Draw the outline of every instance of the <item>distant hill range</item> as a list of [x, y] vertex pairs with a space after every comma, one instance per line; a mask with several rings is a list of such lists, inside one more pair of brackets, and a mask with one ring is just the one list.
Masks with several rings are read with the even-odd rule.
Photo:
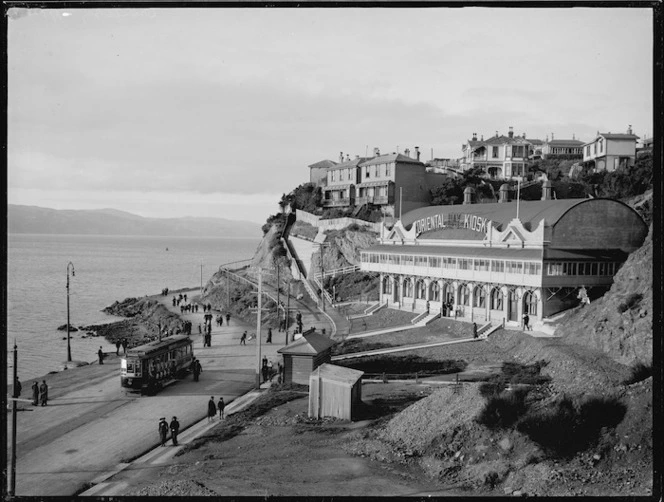
[[59, 210], [34, 206], [15, 205], [8, 204], [8, 233], [53, 234], [122, 235], [171, 236], [240, 237], [253, 237], [258, 238], [262, 237], [261, 225], [253, 222], [211, 218], [186, 217], [178, 218], [148, 218], [113, 209], [87, 210]]

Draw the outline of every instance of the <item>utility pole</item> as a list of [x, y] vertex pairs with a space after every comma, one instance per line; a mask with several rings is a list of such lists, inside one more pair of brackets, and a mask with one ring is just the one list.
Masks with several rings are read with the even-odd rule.
[[74, 266], [71, 260], [67, 265], [67, 280], [66, 284], [67, 296], [67, 362], [72, 362], [71, 350], [70, 341], [70, 316], [69, 293], [69, 268], [71, 265], [72, 276], [75, 276]]
[[260, 389], [261, 369], [261, 324], [262, 302], [262, 269], [258, 268], [258, 282], [257, 315], [256, 351], [256, 389]]
[[13, 360], [13, 396], [14, 400], [12, 402], [12, 444], [11, 451], [12, 449], [11, 462], [11, 483], [9, 491], [9, 495], [13, 497], [15, 495], [16, 481], [16, 453], [17, 431], [17, 417], [18, 393], [17, 384], [18, 380], [17, 367], [17, 349], [16, 340], [15, 338]]
[[288, 283], [288, 287], [287, 306], [285, 316], [285, 344], [288, 345], [288, 332], [289, 326], [290, 304], [290, 290], [291, 282], [289, 279]]
[[201, 271], [200, 282], [200, 293], [202, 297], [203, 291], [203, 264], [201, 259], [201, 263], [200, 267]]
[[280, 312], [280, 266], [278, 260], [277, 263], [277, 310], [276, 308], [277, 316], [277, 320], [280, 326], [281, 315]]
[[228, 268], [226, 269], [227, 285], [227, 310], [230, 310], [230, 273]]
[[321, 294], [320, 293], [322, 308], [323, 312], [325, 312], [324, 285], [324, 274], [323, 259], [323, 255], [324, 243], [321, 242], [319, 245], [320, 247], [320, 268], [321, 276], [320, 280]]

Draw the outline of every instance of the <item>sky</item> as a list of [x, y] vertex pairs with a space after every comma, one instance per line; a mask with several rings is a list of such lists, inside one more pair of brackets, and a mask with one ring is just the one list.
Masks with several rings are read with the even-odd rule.
[[461, 146], [473, 135], [507, 134], [509, 127], [529, 138], [572, 138], [590, 141], [599, 132], [625, 132], [630, 124], [637, 135], [652, 137], [653, 17], [650, 9], [587, 8], [559, 9], [469, 8], [166, 9], [11, 9], [8, 18], [8, 203], [64, 209], [116, 208], [147, 217], [203, 216], [262, 222], [277, 211], [281, 195], [309, 180], [309, 165], [325, 159], [338, 161], [339, 153], [363, 156], [377, 146], [383, 154], [421, 147], [422, 159], [461, 157]]

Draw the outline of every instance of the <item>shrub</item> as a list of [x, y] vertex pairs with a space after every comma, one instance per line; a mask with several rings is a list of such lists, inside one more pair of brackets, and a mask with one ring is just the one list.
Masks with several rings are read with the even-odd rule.
[[593, 397], [584, 398], [576, 406], [570, 397], [565, 397], [537, 411], [528, 413], [517, 425], [517, 429], [528, 436], [542, 448], [545, 453], [554, 457], [569, 458], [578, 452], [586, 449], [597, 442], [602, 427], [616, 427], [622, 420], [626, 412], [626, 406], [615, 398]]
[[623, 381], [623, 384], [628, 385], [642, 381], [652, 376], [653, 372], [652, 368], [652, 364], [646, 364], [642, 362], [637, 362], [631, 367], [631, 371], [630, 376]]
[[512, 426], [526, 410], [525, 399], [527, 392], [518, 390], [520, 391], [503, 392], [498, 395], [492, 395], [488, 397], [485, 405], [476, 419], [477, 422], [491, 429], [507, 428]]
[[644, 295], [637, 293], [632, 293], [627, 296], [623, 302], [618, 305], [618, 310], [621, 314], [628, 310], [630, 310], [638, 306]]

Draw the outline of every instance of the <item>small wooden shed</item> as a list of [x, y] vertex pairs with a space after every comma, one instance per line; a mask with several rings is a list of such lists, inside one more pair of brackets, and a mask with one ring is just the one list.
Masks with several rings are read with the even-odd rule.
[[337, 343], [327, 337], [313, 330], [304, 333], [303, 336], [291, 344], [280, 349], [276, 352], [282, 354], [284, 361], [284, 383], [296, 383], [304, 385], [309, 385], [309, 377], [312, 371], [321, 365], [330, 362], [331, 358], [331, 348]]
[[330, 364], [323, 364], [310, 374], [308, 415], [313, 418], [334, 417], [343, 419], [352, 420], [354, 410], [361, 401], [361, 378], [364, 372]]

